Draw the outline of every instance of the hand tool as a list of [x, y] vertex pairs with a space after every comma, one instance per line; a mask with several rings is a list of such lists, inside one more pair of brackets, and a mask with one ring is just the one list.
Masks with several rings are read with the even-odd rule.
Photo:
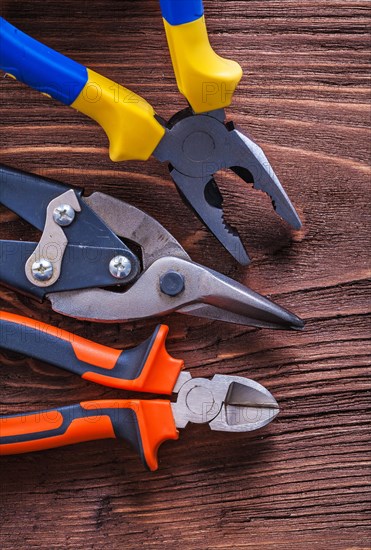
[[178, 242], [155, 220], [135, 207], [99, 192], [84, 198], [82, 190], [0, 165], [0, 202], [42, 232], [39, 243], [22, 241], [0, 240], [0, 281], [6, 285], [40, 299], [48, 297], [54, 310], [62, 314], [86, 320], [113, 322], [146, 318], [177, 311], [181, 313], [253, 326], [286, 329], [301, 329], [304, 325], [302, 320], [269, 300], [227, 277], [192, 261]]
[[146, 160], [152, 155], [162, 162], [168, 162], [171, 176], [180, 194], [185, 201], [233, 257], [246, 266], [250, 260], [237, 232], [225, 221], [222, 206], [223, 199], [214, 177], [221, 170], [230, 169], [246, 182], [269, 194], [276, 212], [297, 230], [301, 227], [300, 219], [261, 148], [251, 139], [238, 130], [232, 122], [225, 123], [224, 107], [230, 104], [233, 92], [243, 73], [237, 63], [219, 57], [211, 48], [206, 29], [201, 0], [161, 0], [164, 23], [179, 88], [192, 106], [174, 115], [166, 124], [146, 101], [131, 91], [43, 45], [1, 19], [0, 68], [18, 80], [76, 109], [98, 122], [107, 134], [110, 144], [110, 157], [112, 161], [135, 160]]
[[159, 325], [150, 338], [135, 348], [123, 351], [106, 347], [37, 321], [5, 312], [0, 312], [0, 347], [25, 354], [77, 374], [98, 384], [126, 390], [155, 393], [166, 395], [177, 394], [177, 400], [141, 400], [135, 399], [90, 401], [49, 410], [0, 417], [0, 455], [16, 454], [52, 448], [86, 441], [110, 438], [122, 438], [133, 446], [148, 469], [154, 470], [158, 469], [157, 450], [165, 440], [178, 439], [178, 428], [184, 428], [189, 423], [208, 423], [211, 430], [235, 432], [253, 431], [266, 425], [279, 413], [278, 404], [270, 392], [257, 382], [238, 376], [216, 375], [210, 380], [202, 378], [192, 378], [190, 373], [182, 370], [185, 363], [168, 355], [165, 345], [168, 327]]

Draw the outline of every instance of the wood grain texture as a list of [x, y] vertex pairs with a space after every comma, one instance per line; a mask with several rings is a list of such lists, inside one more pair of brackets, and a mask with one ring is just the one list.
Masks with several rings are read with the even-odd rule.
[[[266, 385], [282, 406], [279, 418], [265, 429], [253, 434], [222, 434], [197, 425], [182, 431], [180, 441], [166, 443], [160, 451], [160, 470], [148, 474], [130, 449], [110, 440], [40, 453], [0, 459], [1, 549], [198, 548], [365, 549], [371, 547], [369, 473], [370, 434], [369, 323], [370, 289], [367, 279], [370, 272], [370, 101], [369, 2], [365, 0], [249, 0], [205, 0], [211, 40], [217, 51], [241, 62], [245, 74], [228, 114], [261, 143], [304, 221], [303, 230], [292, 233], [273, 212], [266, 197], [226, 174], [221, 179], [228, 219], [237, 226], [255, 262], [247, 270], [237, 266], [180, 200], [165, 167], [154, 161], [113, 165], [107, 157], [105, 136], [93, 122], [7, 78], [0, 80], [2, 163], [85, 187], [88, 194], [99, 189], [135, 204], [156, 217], [179, 239], [194, 259], [224, 272], [289, 307], [308, 322], [303, 334], [255, 330], [174, 315], [163, 320], [171, 325], [169, 350], [183, 359], [193, 375], [210, 376], [215, 372], [248, 376]], [[156, 0], [75, 2], [21, 1], [2, 0], [3, 16], [36, 38], [145, 96], [165, 118], [185, 106], [175, 84]], [[124, 396], [119, 392], [92, 385], [64, 372], [16, 354], [1, 352], [1, 412], [14, 413], [91, 399]], [[54, 314], [49, 307], [1, 288], [0, 307], [54, 324], [114, 347], [137, 344], [152, 332], [154, 321], [117, 325], [83, 323]], [[1, 238], [36, 239], [37, 234], [12, 214], [1, 209]]]

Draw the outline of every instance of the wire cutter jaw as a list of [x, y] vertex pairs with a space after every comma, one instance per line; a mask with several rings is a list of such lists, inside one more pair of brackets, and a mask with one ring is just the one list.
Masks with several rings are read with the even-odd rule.
[[178, 428], [184, 428], [189, 423], [208, 423], [211, 429], [216, 431], [245, 432], [258, 429], [266, 425], [274, 419], [279, 412], [279, 407], [275, 399], [267, 389], [255, 381], [241, 377], [225, 375], [215, 375], [212, 379], [196, 378], [192, 379], [190, 373], [182, 371], [173, 392], [178, 393], [177, 401], [172, 406], [175, 423]]

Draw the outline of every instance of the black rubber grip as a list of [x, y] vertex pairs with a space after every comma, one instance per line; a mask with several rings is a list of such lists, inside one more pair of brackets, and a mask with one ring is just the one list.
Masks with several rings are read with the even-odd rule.
[[[7, 313], [0, 313], [0, 347], [13, 351], [44, 361], [68, 371], [82, 376], [88, 372], [108, 377], [105, 385], [109, 385], [110, 379], [112, 382], [111, 387], [118, 387], [119, 380], [121, 389], [125, 389], [125, 381], [135, 379], [139, 377], [145, 365], [160, 328], [160, 324], [155, 330], [152, 336], [136, 347], [120, 352], [112, 369], [108, 362], [112, 364], [112, 360], [119, 352], [110, 348], [100, 347], [100, 358], [102, 366], [97, 365], [95, 360], [97, 355], [94, 343], [84, 339], [78, 338], [79, 342], [83, 343], [86, 352], [84, 356], [91, 355], [92, 362], [88, 362], [78, 358], [73, 343], [78, 339], [74, 335], [63, 331], [65, 338], [61, 338], [47, 331], [57, 332], [56, 328], [40, 323], [40, 329], [31, 327], [24, 324], [15, 322], [6, 318]], [[107, 350], [106, 365], [103, 364], [105, 359], [104, 350]], [[146, 391], [145, 386], [141, 390]]]

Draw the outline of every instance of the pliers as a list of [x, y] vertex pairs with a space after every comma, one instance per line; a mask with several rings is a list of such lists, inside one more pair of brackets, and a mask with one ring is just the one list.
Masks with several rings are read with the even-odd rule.
[[150, 338], [135, 348], [122, 351], [106, 347], [37, 321], [0, 311], [0, 347], [25, 354], [77, 374], [83, 378], [99, 384], [124, 390], [154, 393], [165, 395], [178, 394], [175, 403], [165, 399], [143, 400], [134, 399], [91, 401], [47, 410], [0, 417], [0, 455], [16, 454], [53, 448], [86, 441], [110, 438], [124, 439], [133, 446], [148, 469], [154, 470], [158, 469], [157, 450], [165, 440], [177, 440], [179, 435], [177, 428], [184, 428], [189, 423], [208, 423], [211, 430], [238, 432], [252, 431], [267, 425], [279, 412], [278, 404], [270, 392], [257, 382], [239, 376], [216, 375], [210, 380], [202, 378], [192, 378], [190, 373], [182, 370], [185, 363], [168, 355], [165, 345], [168, 327], [159, 325]]
[[10, 287], [42, 300], [48, 297], [54, 310], [62, 314], [84, 320], [111, 322], [140, 319], [175, 312], [246, 325], [283, 329], [301, 329], [305, 324], [298, 317], [246, 287], [219, 273], [193, 262], [178, 242], [155, 220], [140, 210], [124, 202], [99, 192], [83, 198], [83, 190], [69, 187], [60, 183], [0, 165], [0, 202], [42, 232], [39, 242], [0, 240], [0, 282]]
[[234, 61], [223, 59], [214, 52], [209, 43], [201, 0], [160, 0], [168, 43], [179, 90], [191, 105], [173, 116], [167, 124], [146, 101], [131, 91], [43, 45], [1, 19], [0, 68], [18, 80], [80, 111], [100, 124], [109, 138], [111, 161], [146, 160], [152, 155], [160, 161], [168, 163], [171, 176], [181, 196], [220, 242], [239, 263], [247, 265], [250, 259], [237, 232], [225, 221], [222, 206], [223, 199], [214, 177], [221, 170], [230, 169], [246, 182], [268, 194], [277, 213], [295, 229], [302, 227], [296, 211], [261, 148], [249, 137], [236, 128], [233, 122], [226, 123], [224, 108], [230, 105], [233, 93], [242, 75], [241, 67]]

